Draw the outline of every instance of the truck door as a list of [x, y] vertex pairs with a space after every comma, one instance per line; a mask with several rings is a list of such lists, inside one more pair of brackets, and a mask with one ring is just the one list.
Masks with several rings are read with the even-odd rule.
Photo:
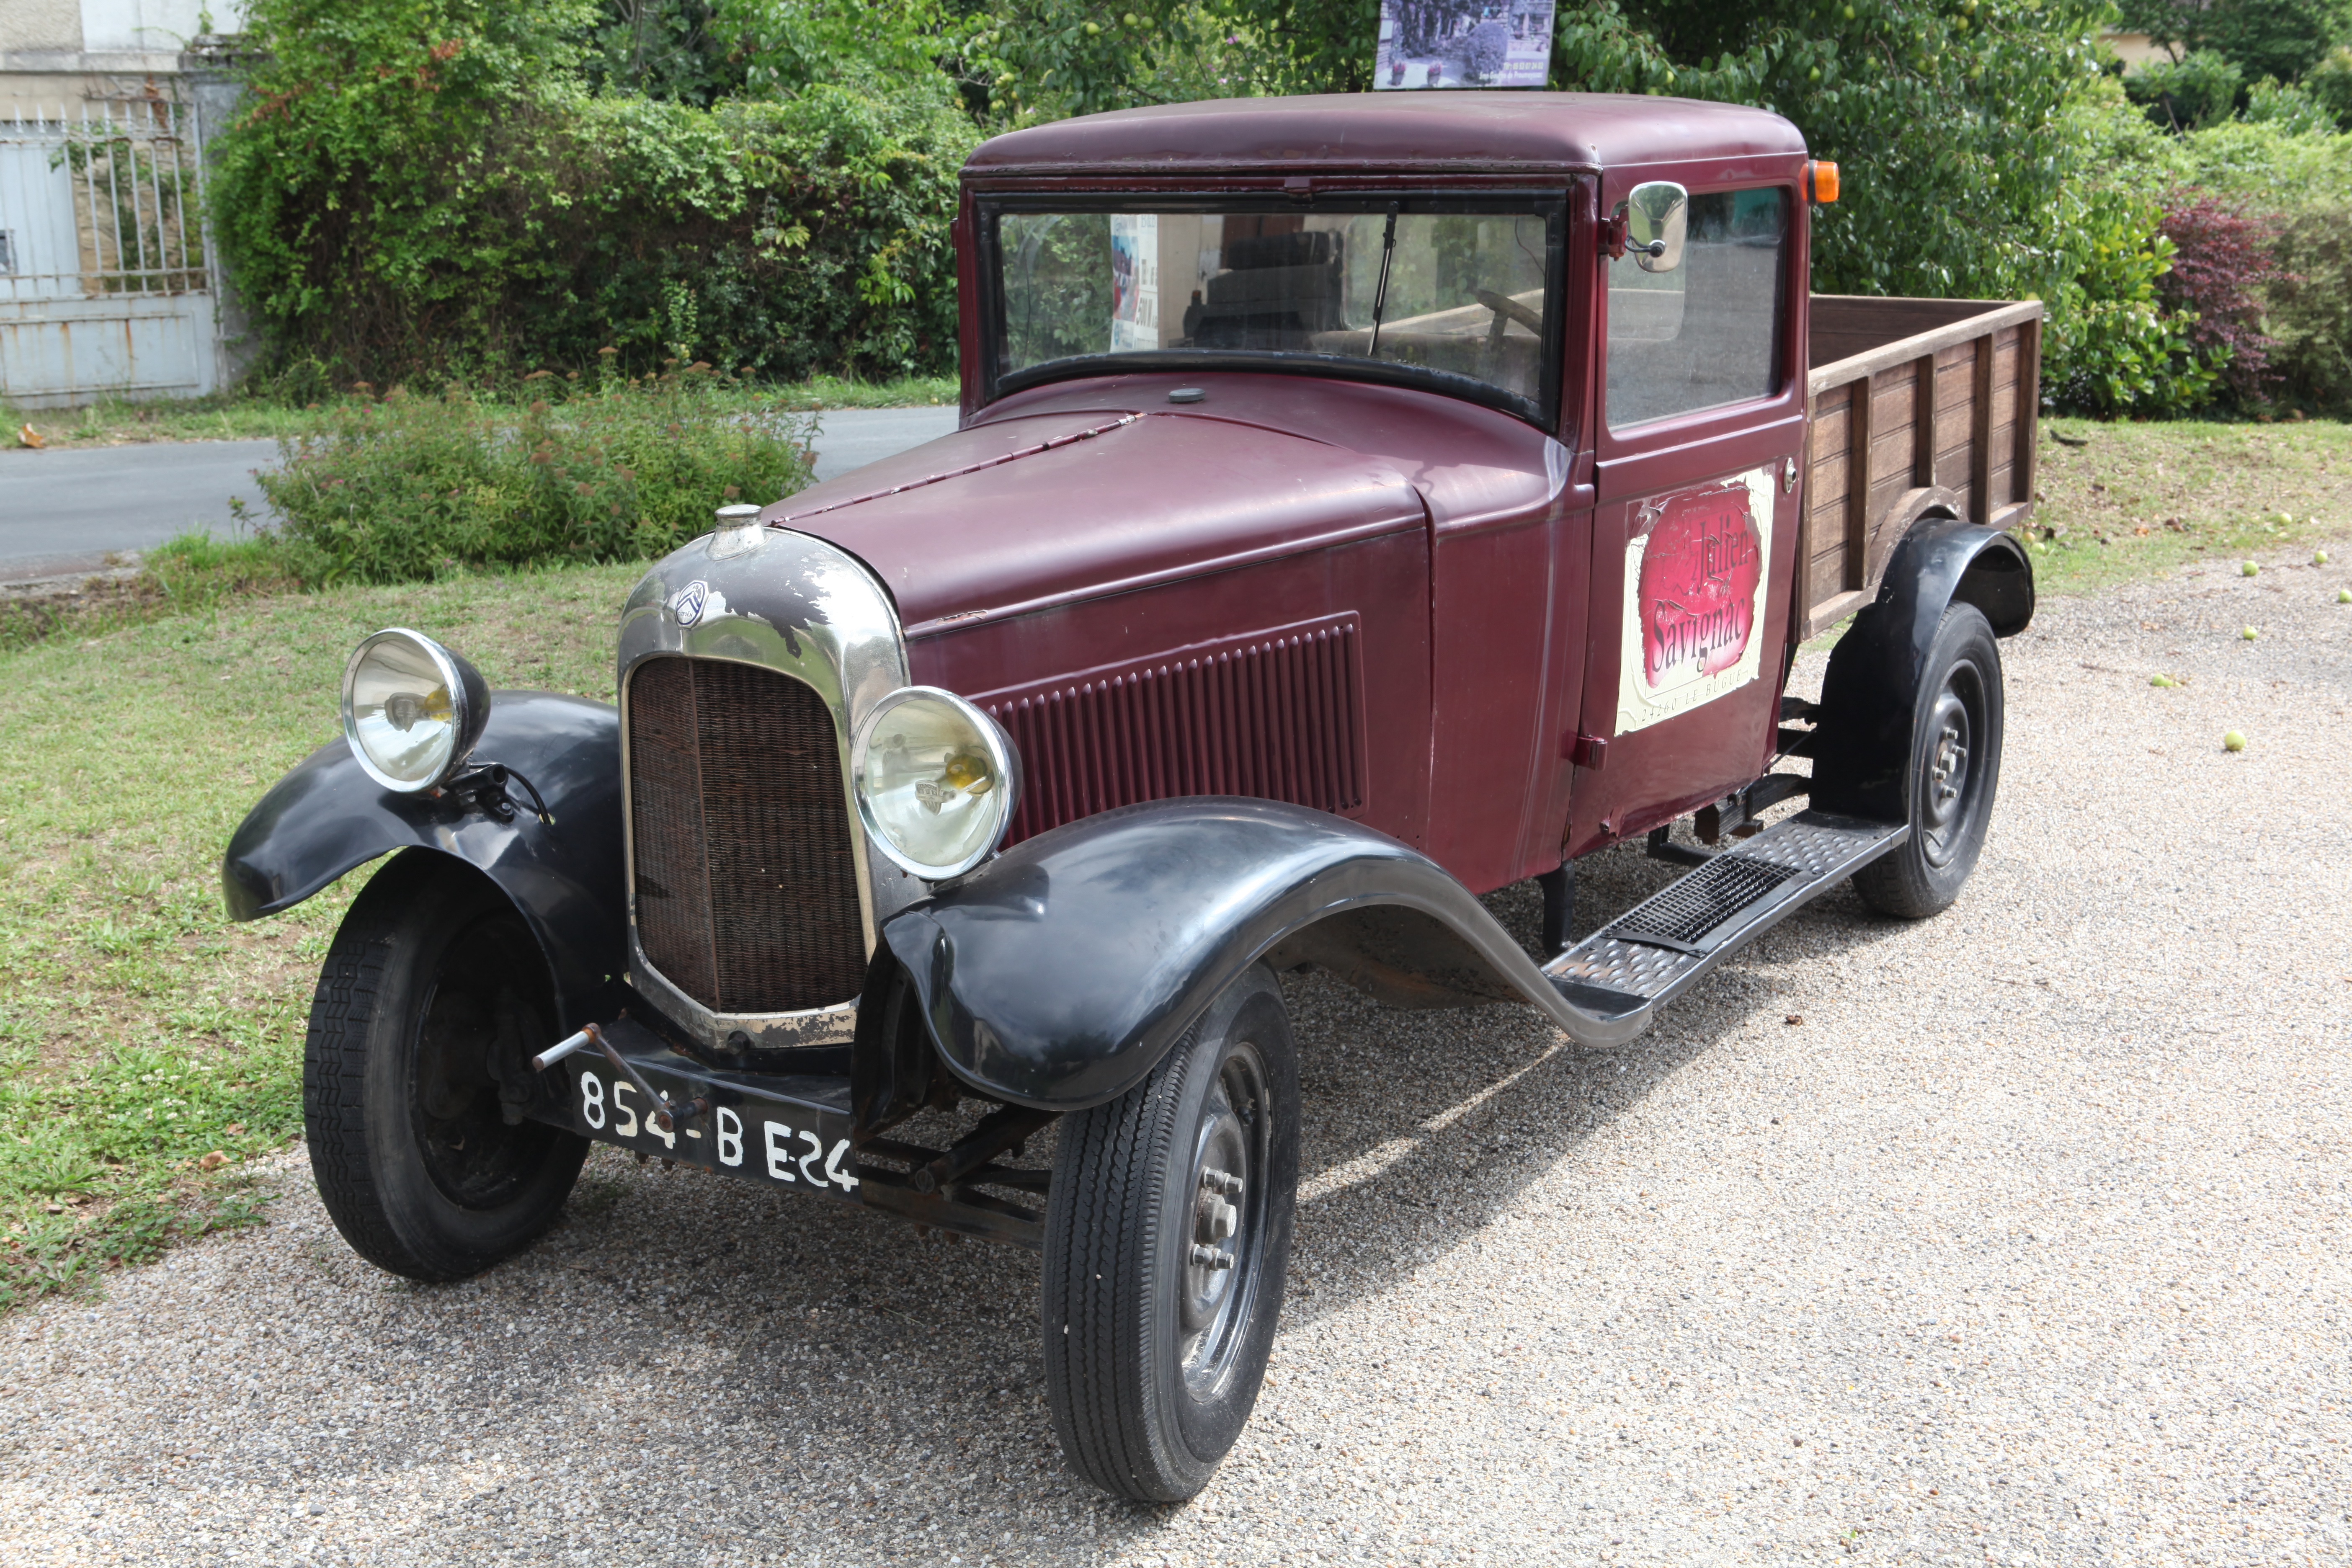
[[[1806, 262], [1793, 170], [1787, 182], [1690, 187], [1679, 264], [1653, 271], [1633, 253], [1601, 262], [1594, 307], [1601, 333], [1591, 600], [1581, 720], [1569, 748], [1576, 764], [1567, 848], [1572, 855], [1670, 820], [1747, 783], [1761, 772], [1771, 752], [1785, 662], [1790, 574], [1798, 544], [1796, 479], [1805, 432], [1801, 330]], [[1602, 213], [1622, 212], [1639, 178], [1628, 174], [1604, 183]]]

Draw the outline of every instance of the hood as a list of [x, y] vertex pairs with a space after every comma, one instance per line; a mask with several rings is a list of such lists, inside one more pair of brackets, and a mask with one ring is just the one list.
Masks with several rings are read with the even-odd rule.
[[1157, 409], [1143, 402], [992, 417], [765, 508], [762, 521], [823, 538], [862, 559], [889, 587], [908, 634], [1121, 591], [1241, 564], [1251, 559], [1424, 525], [1422, 497], [1394, 464], [1320, 439], [1169, 406], [1162, 397]]

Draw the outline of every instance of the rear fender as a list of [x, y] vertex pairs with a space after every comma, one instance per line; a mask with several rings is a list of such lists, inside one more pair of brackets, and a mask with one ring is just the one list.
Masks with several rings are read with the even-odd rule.
[[911, 989], [939, 1058], [968, 1087], [1003, 1101], [1064, 1111], [1109, 1101], [1139, 1081], [1189, 1026], [1246, 967], [1265, 958], [1279, 968], [1312, 961], [1389, 1005], [1433, 1008], [1517, 1000], [1537, 1006], [1582, 1044], [1614, 1045], [1638, 1032], [1643, 1021], [1619, 1019], [1549, 980], [1460, 881], [1410, 847], [1358, 824], [1302, 807], [1260, 799], [1195, 797], [1128, 807], [1079, 820], [1023, 842], [970, 877], [890, 918], [880, 935]]
[[1811, 798], [1815, 807], [1879, 821], [1906, 821], [1908, 810], [1906, 788], [1918, 685], [1943, 616], [1953, 603], [1971, 604], [1984, 613], [1997, 637], [2012, 637], [2029, 626], [2034, 608], [2033, 570], [2024, 548], [2009, 533], [1945, 515], [1928, 515], [1912, 526], [1890, 557], [1877, 598], [1859, 614], [1832, 651], [1825, 676]]
[[413, 847], [450, 856], [478, 868], [507, 894], [535, 935], [548, 963], [565, 1030], [612, 1017], [626, 947], [617, 712], [607, 705], [549, 692], [498, 691], [473, 761], [502, 763], [530, 779], [548, 806], [551, 827], [521, 808], [508, 823], [446, 796], [388, 792], [367, 776], [341, 739], [320, 749], [271, 786], [234, 834], [222, 862], [224, 895], [231, 920], [250, 921], [291, 909], [369, 859]]

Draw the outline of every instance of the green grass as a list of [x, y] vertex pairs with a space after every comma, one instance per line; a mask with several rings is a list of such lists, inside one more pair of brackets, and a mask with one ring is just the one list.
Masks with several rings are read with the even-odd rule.
[[[303, 405], [258, 396], [220, 395], [203, 398], [134, 402], [110, 398], [80, 409], [29, 411], [0, 408], [0, 447], [16, 446], [18, 427], [28, 424], [50, 447], [69, 447], [159, 441], [296, 438], [317, 431], [327, 410], [317, 405]], [[909, 406], [956, 403], [960, 387], [954, 377], [908, 377], [877, 383], [821, 375], [798, 384], [749, 389], [741, 395], [745, 409], [772, 406], [778, 397], [793, 411]]]
[[2352, 424], [2326, 421], [2264, 423], [2163, 422], [2105, 424], [2077, 418], [2045, 420], [2031, 535], [2038, 585], [2043, 593], [2081, 594], [2118, 582], [2195, 569], [2209, 562], [2231, 568], [2239, 557], [2352, 531]]
[[908, 377], [879, 383], [867, 383], [821, 375], [796, 386], [779, 389], [791, 407], [804, 410], [899, 407], [956, 404], [961, 394], [957, 377]]
[[242, 1165], [299, 1135], [299, 1058], [309, 989], [327, 941], [362, 872], [283, 918], [233, 927], [221, 910], [217, 859], [231, 830], [270, 783], [316, 746], [336, 739], [335, 695], [347, 650], [366, 632], [390, 623], [425, 626], [467, 654], [492, 682], [609, 696], [613, 613], [643, 568], [626, 565], [456, 579], [436, 584], [264, 597], [0, 652], [0, 1307], [87, 1284], [107, 1268], [150, 1256], [172, 1237], [251, 1217]]
[[135, 402], [110, 398], [78, 409], [0, 409], [0, 447], [25, 445], [18, 432], [28, 425], [41, 442], [51, 448], [164, 441], [278, 438], [299, 435], [310, 427], [317, 412], [299, 405], [232, 395], [214, 395], [202, 398]]

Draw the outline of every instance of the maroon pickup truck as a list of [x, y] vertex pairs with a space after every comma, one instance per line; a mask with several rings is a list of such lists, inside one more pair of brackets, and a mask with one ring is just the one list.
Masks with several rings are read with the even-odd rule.
[[[1038, 1250], [1048, 1405], [1068, 1462], [1115, 1494], [1174, 1500], [1201, 1489], [1247, 1419], [1275, 1332], [1291, 1233], [1301, 1091], [1279, 974], [1313, 964], [1395, 1007], [1533, 1006], [1582, 1047], [1616, 1047], [1757, 933], [1845, 878], [1887, 916], [1930, 916], [1956, 898], [1983, 848], [2002, 748], [2000, 638], [2032, 616], [2030, 560], [2008, 531], [2032, 496], [2040, 306], [1811, 297], [1808, 223], [1836, 175], [1773, 113], [1669, 99], [1463, 92], [1202, 103], [1095, 116], [998, 137], [969, 160], [957, 223], [964, 399], [958, 433], [763, 508], [721, 508], [715, 531], [656, 563], [620, 612], [615, 706], [486, 687], [464, 659], [413, 629], [378, 632], [354, 651], [341, 692], [345, 735], [276, 784], [234, 837], [223, 869], [234, 915], [270, 914], [395, 849], [352, 905], [319, 979], [305, 1062], [308, 1144], [327, 1208], [361, 1254], [419, 1280], [464, 1277], [525, 1247], [559, 1213], [592, 1141]], [[1570, 944], [1576, 858], [1643, 837], [1687, 874]], [[1545, 892], [1538, 951], [1507, 934], [1477, 895], [1529, 878]], [[1783, 691], [1797, 645], [1850, 616], [1816, 703]]]

